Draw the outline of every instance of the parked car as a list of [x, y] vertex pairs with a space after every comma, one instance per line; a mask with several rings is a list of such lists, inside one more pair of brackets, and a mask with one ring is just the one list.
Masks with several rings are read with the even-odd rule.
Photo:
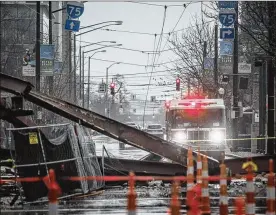
[[164, 137], [164, 133], [162, 125], [158, 124], [149, 124], [146, 130], [147, 133], [157, 136], [163, 139]]

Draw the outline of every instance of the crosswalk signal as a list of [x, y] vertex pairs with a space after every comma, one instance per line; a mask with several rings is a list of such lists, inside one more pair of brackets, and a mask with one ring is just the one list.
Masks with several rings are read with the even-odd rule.
[[176, 80], [176, 91], [180, 91], [180, 79], [178, 77]]
[[110, 86], [111, 95], [114, 96], [115, 94], [115, 83], [112, 82]]

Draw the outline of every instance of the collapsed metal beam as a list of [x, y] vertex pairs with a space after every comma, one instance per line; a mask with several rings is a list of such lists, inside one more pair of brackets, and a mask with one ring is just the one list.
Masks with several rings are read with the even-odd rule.
[[[110, 169], [113, 169], [127, 174], [131, 171], [133, 171], [136, 175], [165, 176], [169, 176], [184, 175], [186, 171], [186, 167], [185, 169], [182, 165], [171, 163], [165, 163], [146, 161], [137, 160], [121, 159], [113, 158], [109, 158], [104, 161], [105, 165], [110, 166]], [[101, 162], [102, 157], [98, 157], [98, 161]]]
[[29, 93], [33, 87], [34, 86], [30, 83], [14, 77], [1, 73], [0, 74], [0, 88], [5, 91], [16, 95], [21, 95]]
[[[187, 149], [181, 146], [169, 142], [155, 136], [129, 126], [91, 111], [85, 109], [65, 101], [35, 92], [30, 92], [31, 84], [27, 82], [5, 75], [5, 80], [11, 83], [10, 85], [0, 86], [2, 89], [15, 94], [21, 94], [28, 100], [40, 106], [56, 113], [62, 116], [78, 123], [86, 127], [90, 128], [99, 132], [112, 138], [133, 146], [157, 155], [164, 157], [182, 165], [187, 166]], [[219, 162], [211, 157], [208, 157], [209, 168], [218, 170]], [[194, 152], [194, 156], [196, 156], [197, 152]], [[2, 78], [2, 74], [0, 74], [0, 78]]]

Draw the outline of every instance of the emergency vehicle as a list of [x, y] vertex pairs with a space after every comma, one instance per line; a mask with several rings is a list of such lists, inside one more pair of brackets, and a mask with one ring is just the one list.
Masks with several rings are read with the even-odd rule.
[[224, 158], [224, 154], [226, 147], [226, 124], [225, 107], [223, 99], [175, 99], [166, 102], [166, 132], [167, 140], [174, 143], [183, 145], [185, 147], [191, 147], [195, 152], [199, 148], [202, 153], [206, 152], [207, 155], [219, 160]]

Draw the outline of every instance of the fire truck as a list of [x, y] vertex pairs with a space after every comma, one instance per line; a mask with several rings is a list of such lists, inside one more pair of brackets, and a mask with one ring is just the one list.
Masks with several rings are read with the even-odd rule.
[[175, 99], [166, 102], [166, 139], [171, 142], [183, 145], [183, 147], [191, 147], [195, 151], [199, 150], [203, 153], [218, 160], [224, 159], [226, 146], [226, 124], [225, 107], [223, 99]]

